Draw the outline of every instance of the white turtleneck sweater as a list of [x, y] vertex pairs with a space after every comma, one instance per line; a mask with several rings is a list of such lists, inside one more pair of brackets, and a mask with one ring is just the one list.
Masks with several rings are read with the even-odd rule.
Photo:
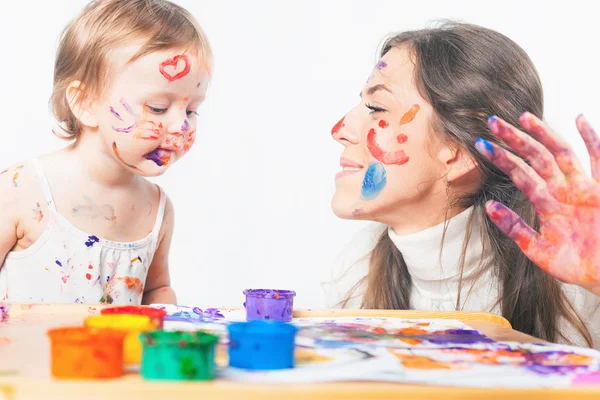
[[[457, 308], [460, 275], [460, 257], [467, 232], [468, 220], [472, 212], [472, 207], [447, 221], [447, 229], [441, 255], [440, 250], [444, 228], [444, 223], [413, 234], [401, 236], [388, 227], [388, 235], [402, 254], [412, 279], [411, 305], [414, 310], [456, 310], [492, 312], [501, 316], [501, 310], [497, 301], [499, 297], [499, 282], [492, 276], [492, 268], [486, 267], [490, 261], [491, 255], [488, 250], [484, 251], [480, 231], [481, 221], [474, 215], [472, 233], [466, 250], [462, 286], [460, 292], [460, 303]], [[594, 343], [594, 347], [600, 349], [600, 298], [578, 286], [562, 284], [565, 292], [591, 333]], [[331, 281], [324, 284], [329, 307], [336, 307], [354, 285], [368, 273], [368, 256], [350, 266], [346, 265], [341, 269], [335, 270]], [[572, 344], [586, 346], [585, 341], [566, 320], [560, 319], [559, 328]], [[359, 308], [366, 286], [366, 280], [355, 291], [346, 308]], [[381, 230], [371, 233], [371, 250]]]

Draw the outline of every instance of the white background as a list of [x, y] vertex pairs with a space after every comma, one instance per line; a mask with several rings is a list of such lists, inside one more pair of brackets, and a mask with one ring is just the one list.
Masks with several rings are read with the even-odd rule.
[[[531, 56], [541, 75], [546, 97], [546, 120], [571, 142], [587, 166], [588, 158], [573, 122], [579, 111], [600, 124], [598, 61], [598, 18], [592, 9], [594, 2], [573, 1], [552, 7], [545, 1], [316, 1], [189, 1], [177, 1], [198, 17], [215, 51], [215, 70], [207, 101], [201, 109], [199, 138], [192, 152], [155, 181], [165, 188], [176, 205], [176, 230], [170, 259], [173, 285], [182, 304], [242, 305], [241, 291], [248, 287], [289, 288], [297, 291], [297, 307], [321, 307], [323, 302], [320, 282], [329, 278], [330, 269], [364, 224], [337, 219], [329, 209], [341, 147], [330, 138], [330, 128], [358, 99], [358, 94], [376, 59], [376, 49], [387, 33], [424, 27], [436, 20], [448, 18], [474, 23], [500, 31], [519, 43]], [[1, 137], [0, 168], [59, 148], [65, 144], [52, 135], [53, 120], [47, 108], [52, 86], [54, 53], [61, 30], [86, 2], [81, 0], [33, 1], [3, 3], [0, 31], [3, 56], [0, 65]]]

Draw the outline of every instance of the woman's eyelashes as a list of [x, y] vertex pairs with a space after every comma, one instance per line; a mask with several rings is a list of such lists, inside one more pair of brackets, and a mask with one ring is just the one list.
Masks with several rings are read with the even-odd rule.
[[384, 109], [379, 107], [373, 106], [367, 103], [365, 103], [366, 109], [367, 107], [370, 111], [369, 114], [372, 114], [381, 112], [385, 112], [388, 111]]

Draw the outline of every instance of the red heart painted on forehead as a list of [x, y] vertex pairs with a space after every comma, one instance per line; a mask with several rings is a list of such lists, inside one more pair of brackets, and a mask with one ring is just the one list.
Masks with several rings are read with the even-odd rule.
[[[159, 69], [160, 73], [170, 82], [172, 82], [183, 77], [189, 73], [191, 66], [188, 57], [185, 55], [178, 55], [173, 58], [164, 61], [160, 64]], [[184, 61], [183, 71], [177, 72], [180, 59], [181, 60]], [[164, 70], [168, 67], [173, 68], [176, 73], [173, 75]]]

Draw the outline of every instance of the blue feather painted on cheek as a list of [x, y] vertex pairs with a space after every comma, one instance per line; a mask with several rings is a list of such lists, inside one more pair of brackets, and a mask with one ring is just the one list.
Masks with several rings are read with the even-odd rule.
[[362, 200], [371, 200], [377, 197], [386, 185], [386, 172], [382, 164], [378, 162], [370, 163], [366, 173], [362, 184], [361, 195]]

